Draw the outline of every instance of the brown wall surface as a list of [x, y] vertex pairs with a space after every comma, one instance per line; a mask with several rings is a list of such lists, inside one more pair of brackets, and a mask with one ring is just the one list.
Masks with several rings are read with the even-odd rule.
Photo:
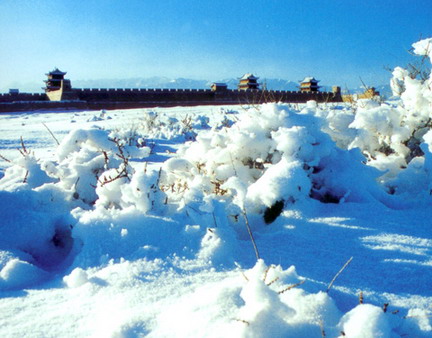
[[44, 101], [48, 100], [46, 95], [44, 93], [38, 94], [40, 93], [24, 93], [12, 94], [6, 93], [4, 94], [0, 94], [0, 102], [6, 102], [27, 101]]
[[298, 103], [304, 103], [310, 100], [314, 100], [321, 103], [326, 102], [343, 102], [340, 93], [326, 92], [316, 92], [304, 93], [296, 91], [229, 90], [219, 91], [187, 89], [74, 89], [72, 95], [76, 99], [67, 101], [49, 101], [46, 94], [0, 94], [0, 112], [8, 112], [41, 109], [119, 109], [182, 106], [240, 104], [257, 104], [269, 102]]

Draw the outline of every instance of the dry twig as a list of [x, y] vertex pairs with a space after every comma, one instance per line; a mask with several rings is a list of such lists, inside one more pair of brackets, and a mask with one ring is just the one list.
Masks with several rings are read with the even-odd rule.
[[359, 304], [363, 304], [364, 302], [363, 292], [360, 292], [359, 297]]
[[42, 125], [46, 128], [53, 138], [57, 144], [57, 145], [61, 145], [60, 144], [58, 140], [52, 132], [45, 123], [42, 122]]
[[319, 324], [320, 326], [321, 331], [321, 335], [322, 337], [326, 337], [326, 334], [325, 333], [323, 320], [320, 320]]
[[274, 267], [274, 265], [272, 264], [268, 266], [264, 273], [263, 280], [265, 284], [267, 277], [268, 273], [272, 267], [273, 269]]
[[0, 159], [1, 159], [9, 163], [13, 162], [12, 161], [6, 158], [0, 154]]
[[234, 318], [233, 320], [246, 324], [248, 327], [250, 324], [251, 323], [245, 320]]
[[292, 289], [301, 285], [305, 283], [306, 280], [303, 280], [295, 284], [293, 284], [282, 290], [277, 293], [280, 294], [281, 294]]
[[260, 259], [260, 258], [257, 246], [250, 227], [249, 221], [247, 216], [246, 211], [247, 210], [243, 209], [243, 214], [245, 221], [246, 227], [253, 245], [257, 261], [258, 260]]
[[335, 281], [343, 271], [350, 263], [352, 261], [353, 257], [351, 257], [344, 265], [334, 277], [328, 286], [326, 292], [328, 293], [332, 286]]
[[270, 286], [274, 283], [279, 280], [279, 277], [277, 277], [271, 281], [265, 285]]
[[22, 136], [20, 138], [21, 149], [18, 148], [18, 150], [24, 158], [25, 157], [27, 156], [30, 155], [30, 150], [29, 152], [25, 146]]

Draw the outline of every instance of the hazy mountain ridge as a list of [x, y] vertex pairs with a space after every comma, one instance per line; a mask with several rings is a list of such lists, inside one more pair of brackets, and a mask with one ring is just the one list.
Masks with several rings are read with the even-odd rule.
[[[183, 78], [172, 79], [165, 77], [151, 77], [147, 78], [114, 79], [77, 80], [72, 82], [75, 88], [152, 88], [173, 89], [177, 88], [188, 89], [209, 89], [212, 83], [217, 82], [227, 83], [229, 89], [236, 89], [239, 79], [237, 78], [227, 78], [214, 81]], [[267, 89], [278, 90], [298, 90], [298, 83], [296, 82], [280, 79], [264, 79], [260, 81], [261, 85], [266, 84]]]
[[73, 81], [73, 87], [76, 88], [152, 88], [173, 89], [177, 88], [198, 89], [205, 89], [210, 87], [211, 83], [206, 80], [198, 80], [182, 78], [173, 79], [165, 77], [150, 77], [148, 78], [140, 78], [118, 79], [106, 79], [84, 80], [77, 80]]

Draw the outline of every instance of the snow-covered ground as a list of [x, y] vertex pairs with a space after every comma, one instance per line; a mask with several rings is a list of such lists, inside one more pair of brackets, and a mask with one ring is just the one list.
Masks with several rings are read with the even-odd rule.
[[[432, 335], [432, 196], [431, 79], [412, 79], [405, 69], [396, 68], [391, 84], [399, 99], [391, 102], [361, 101], [353, 105], [317, 105], [314, 101], [303, 105], [267, 104], [248, 106], [137, 109], [120, 111], [33, 112], [0, 114], [0, 337], [9, 337], [322, 337], [400, 337], [427, 337]], [[419, 55], [430, 54], [430, 39], [413, 45]]]

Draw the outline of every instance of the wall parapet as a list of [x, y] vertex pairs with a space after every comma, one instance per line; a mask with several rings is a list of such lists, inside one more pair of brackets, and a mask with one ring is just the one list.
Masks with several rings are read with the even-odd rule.
[[48, 99], [45, 93], [16, 93], [12, 94], [8, 93], [2, 93], [4, 94], [0, 94], [0, 102], [9, 102], [30, 101], [44, 101], [48, 100]]
[[[121, 109], [125, 107], [139, 108], [140, 107], [201, 105], [236, 104], [258, 104], [268, 102], [297, 103], [304, 103], [310, 100], [314, 100], [321, 103], [326, 102], [343, 102], [340, 92], [310, 92], [271, 90], [247, 90], [229, 89], [222, 91], [213, 91], [209, 89], [171, 89], [157, 88], [153, 89], [145, 88], [83, 88], [81, 89], [72, 89], [73, 98], [75, 103], [68, 101], [58, 101], [56, 107], [72, 107], [78, 104], [80, 108], [86, 109], [85, 107], [92, 109], [95, 107], [116, 107], [114, 109]], [[15, 107], [26, 107], [28, 110], [28, 102], [45, 102], [50, 103], [46, 94], [30, 93], [6, 93], [0, 95], [0, 104], [5, 105], [11, 110], [12, 106], [10, 103], [16, 103]], [[55, 107], [48, 104], [47, 107]], [[21, 106], [17, 104], [22, 102]]]

